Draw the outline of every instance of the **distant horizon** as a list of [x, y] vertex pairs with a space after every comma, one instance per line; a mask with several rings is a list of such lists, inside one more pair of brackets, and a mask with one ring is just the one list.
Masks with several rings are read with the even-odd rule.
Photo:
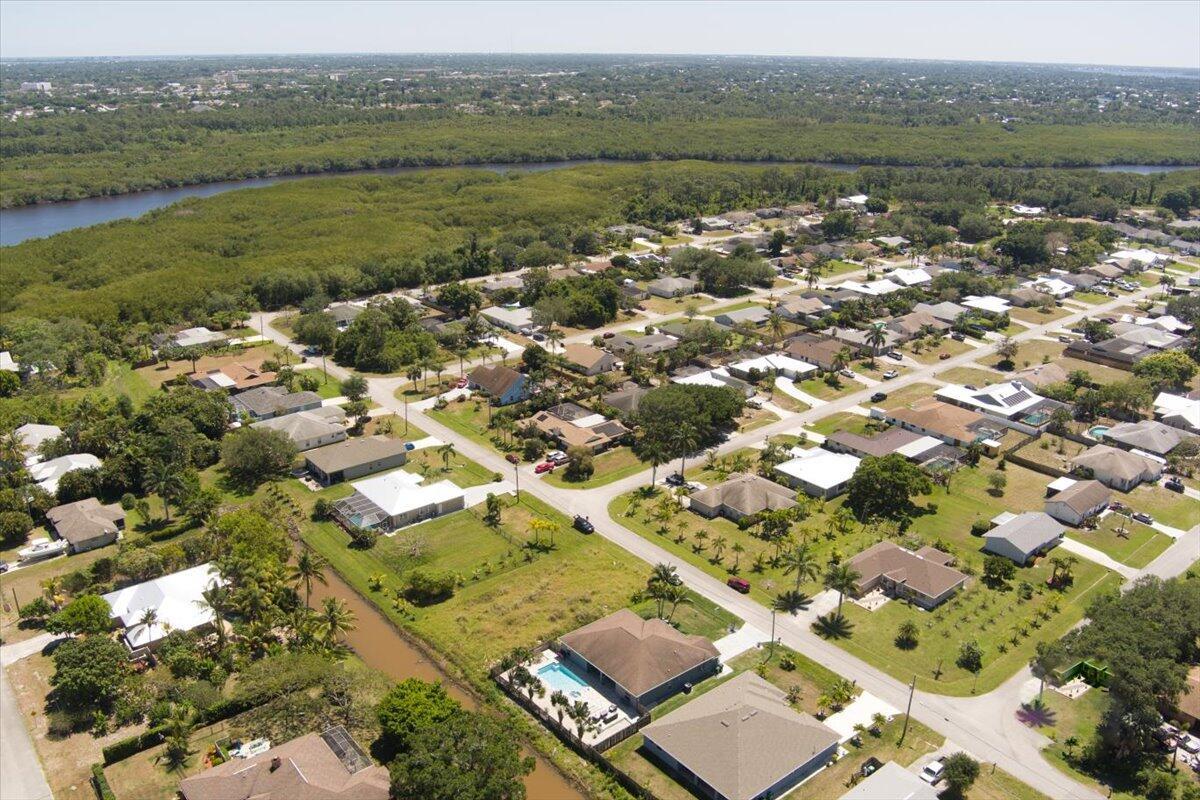
[[0, 61], [313, 56], [416, 56], [425, 55], [694, 57], [851, 59], [1200, 70], [1200, 3], [1189, 0], [1115, 0], [1087, 5], [1060, 1], [971, 3], [960, 0], [889, 2], [728, 2], [721, 0], [682, 2], [584, 1], [564, 4], [516, 0], [500, 2], [289, 2], [228, 2], [224, 0], [146, 3], [121, 0], [95, 4], [78, 0], [5, 0], [0, 6]]
[[1157, 64], [1127, 64], [1111, 62], [1071, 62], [954, 58], [918, 58], [898, 56], [853, 56], [762, 53], [692, 53], [549, 51], [507, 52], [503, 51], [373, 51], [351, 52], [329, 51], [282, 51], [138, 54], [10, 56], [0, 55], [0, 64], [17, 62], [122, 61], [197, 60], [231, 58], [254, 58], [307, 57], [320, 58], [421, 57], [488, 57], [502, 59], [506, 57], [601, 57], [686, 59], [691, 58], [756, 59], [958, 64], [987, 64], [1066, 68], [1073, 67], [1134, 69], [1139, 70], [1165, 70], [1195, 73], [1200, 80], [1200, 66]]

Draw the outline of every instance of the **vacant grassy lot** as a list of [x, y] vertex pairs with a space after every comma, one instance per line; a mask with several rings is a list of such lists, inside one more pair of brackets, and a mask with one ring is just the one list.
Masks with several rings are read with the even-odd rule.
[[430, 417], [459, 433], [495, 451], [504, 452], [493, 439], [493, 435], [500, 437], [499, 431], [494, 433], [488, 426], [489, 412], [486, 401], [468, 398], [461, 401], [452, 401], [442, 409], [432, 409], [425, 412]]
[[1118, 498], [1137, 511], [1141, 511], [1151, 514], [1157, 522], [1183, 530], [1188, 530], [1200, 523], [1200, 504], [1195, 500], [1168, 490], [1159, 485], [1145, 484]]
[[973, 385], [981, 387], [1004, 380], [1006, 376], [1002, 373], [974, 367], [963, 366], [950, 369], [938, 374], [937, 377], [942, 380], [963, 385]]
[[594, 472], [590, 479], [576, 482], [565, 480], [565, 468], [558, 468], [553, 472], [545, 474], [542, 479], [550, 484], [570, 489], [588, 489], [602, 486], [649, 468], [649, 464], [642, 462], [628, 446], [620, 446], [593, 457]]
[[[1038, 641], [1059, 638], [1084, 616], [1084, 607], [1100, 594], [1117, 588], [1121, 579], [1098, 565], [1082, 560], [1073, 567], [1074, 581], [1065, 591], [1055, 591], [1044, 586], [1052, 568], [1046, 560], [1033, 567], [1020, 569], [1010, 584], [992, 589], [977, 579], [965, 590], [930, 613], [894, 600], [873, 612], [848, 604], [844, 611], [854, 626], [851, 637], [837, 641], [840, 646], [903, 681], [917, 676], [919, 688], [939, 693], [959, 696], [990, 691], [1028, 662]], [[977, 677], [955, 663], [962, 643], [975, 640], [983, 650], [983, 668]], [[894, 643], [899, 625], [910, 620], [918, 624], [919, 644], [907, 650]], [[1032, 599], [1022, 599], [1018, 588], [1027, 582], [1032, 589]]]
[[1089, 446], [1061, 437], [1050, 434], [1043, 434], [1038, 440], [1020, 448], [1017, 454], [1034, 462], [1064, 471], [1068, 470], [1069, 463], [1081, 453], [1087, 450]]
[[889, 391], [886, 381], [877, 388], [888, 394], [888, 398], [881, 402], [873, 404], [888, 410], [909, 406], [919, 401], [931, 398], [938, 387], [934, 385], [920, 382], [911, 384], [894, 391]]
[[795, 386], [802, 391], [819, 399], [826, 400], [832, 400], [850, 393], [862, 390], [864, 385], [852, 379], [840, 377], [838, 386], [831, 386], [822, 378], [811, 377], [800, 381], [795, 382]]
[[[1069, 532], [1071, 538], [1102, 551], [1117, 561], [1138, 568], [1143, 568], [1169, 547], [1173, 540], [1149, 527], [1116, 514], [1108, 514], [1096, 530], [1073, 530]], [[1124, 531], [1118, 534], [1118, 529], [1124, 527]]]
[[[1036, 339], [1018, 342], [1018, 352], [1012, 361], [1017, 369], [1051, 361], [1058, 361], [1061, 357], [1065, 346], [1061, 343]], [[994, 353], [981, 359], [979, 363], [994, 367], [1003, 360], [1000, 355]]]
[[964, 353], [974, 349], [969, 345], [946, 336], [937, 340], [937, 344], [931, 348], [923, 345], [918, 346], [917, 342], [912, 342], [899, 348], [903, 352], [919, 362], [925, 364], [932, 364], [941, 361], [943, 355], [950, 357]]
[[1027, 308], [1013, 307], [1009, 313], [1011, 318], [1018, 319], [1040, 326], [1063, 318], [1071, 314], [1070, 310], [1059, 307], [1044, 309], [1031, 307]]
[[74, 402], [86, 396], [109, 398], [114, 399], [123, 395], [129, 396], [135, 407], [140, 406], [159, 387], [160, 383], [152, 383], [146, 379], [141, 370], [134, 370], [127, 362], [109, 361], [107, 365], [104, 379], [99, 386], [82, 386], [59, 392], [58, 397], [67, 402]]
[[807, 427], [827, 437], [837, 431], [844, 431], [864, 435], [869, 435], [871, 431], [871, 421], [869, 417], [851, 412], [837, 412], [821, 419]]

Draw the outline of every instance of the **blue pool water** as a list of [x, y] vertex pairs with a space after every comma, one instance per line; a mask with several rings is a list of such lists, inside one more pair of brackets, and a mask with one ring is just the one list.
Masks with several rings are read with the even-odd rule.
[[1088, 432], [1090, 436], [1098, 441], [1102, 439], [1109, 429], [1107, 426], [1093, 426]]
[[537, 670], [537, 676], [553, 690], [557, 690], [569, 695], [573, 692], [577, 692], [588, 687], [588, 684], [576, 675], [567, 667], [560, 663], [556, 662], [543, 666]]

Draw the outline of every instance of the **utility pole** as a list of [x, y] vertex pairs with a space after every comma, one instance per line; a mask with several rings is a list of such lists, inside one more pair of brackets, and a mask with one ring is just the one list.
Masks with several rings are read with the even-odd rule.
[[408, 403], [406, 397], [403, 401], [404, 405], [404, 421], [405, 425], [404, 434], [406, 437], [408, 434]]
[[916, 675], [914, 674], [913, 678], [910, 684], [910, 693], [906, 709], [904, 724], [899, 742], [902, 743], [906, 735], [910, 717], [911, 707], [915, 690]]
[[520, 498], [519, 477], [519, 464], [513, 464], [515, 482], [516, 492], [516, 498], [519, 503]]
[[775, 633], [776, 611], [772, 606], [771, 613], [771, 642], [769, 658], [773, 657], [773, 653], [775, 646], [776, 637]]

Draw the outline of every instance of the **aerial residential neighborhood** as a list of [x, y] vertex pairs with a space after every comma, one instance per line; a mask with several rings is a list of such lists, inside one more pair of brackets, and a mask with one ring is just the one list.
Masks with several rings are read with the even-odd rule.
[[[0, 57], [4, 224], [26, 232], [0, 246], [0, 800], [779, 800], [1198, 800], [1200, 794], [1200, 170], [1195, 136], [1200, 66], [1103, 68], [942, 60], [570, 55], [322, 55]], [[404, 11], [444, 21], [451, 8], [376, 4], [330, 31]], [[25, 210], [97, 215], [61, 228], [26, 228]], [[141, 191], [145, 216], [106, 220], [103, 202]], [[643, 23], [721, 7], [645, 3]], [[779, 4], [770, 11], [829, 23], [829, 4]], [[776, 128], [803, 126], [829, 150], [803, 150]], [[589, 3], [560, 10], [601, 28]], [[1049, 20], [1036, 2], [1013, 12]]]

